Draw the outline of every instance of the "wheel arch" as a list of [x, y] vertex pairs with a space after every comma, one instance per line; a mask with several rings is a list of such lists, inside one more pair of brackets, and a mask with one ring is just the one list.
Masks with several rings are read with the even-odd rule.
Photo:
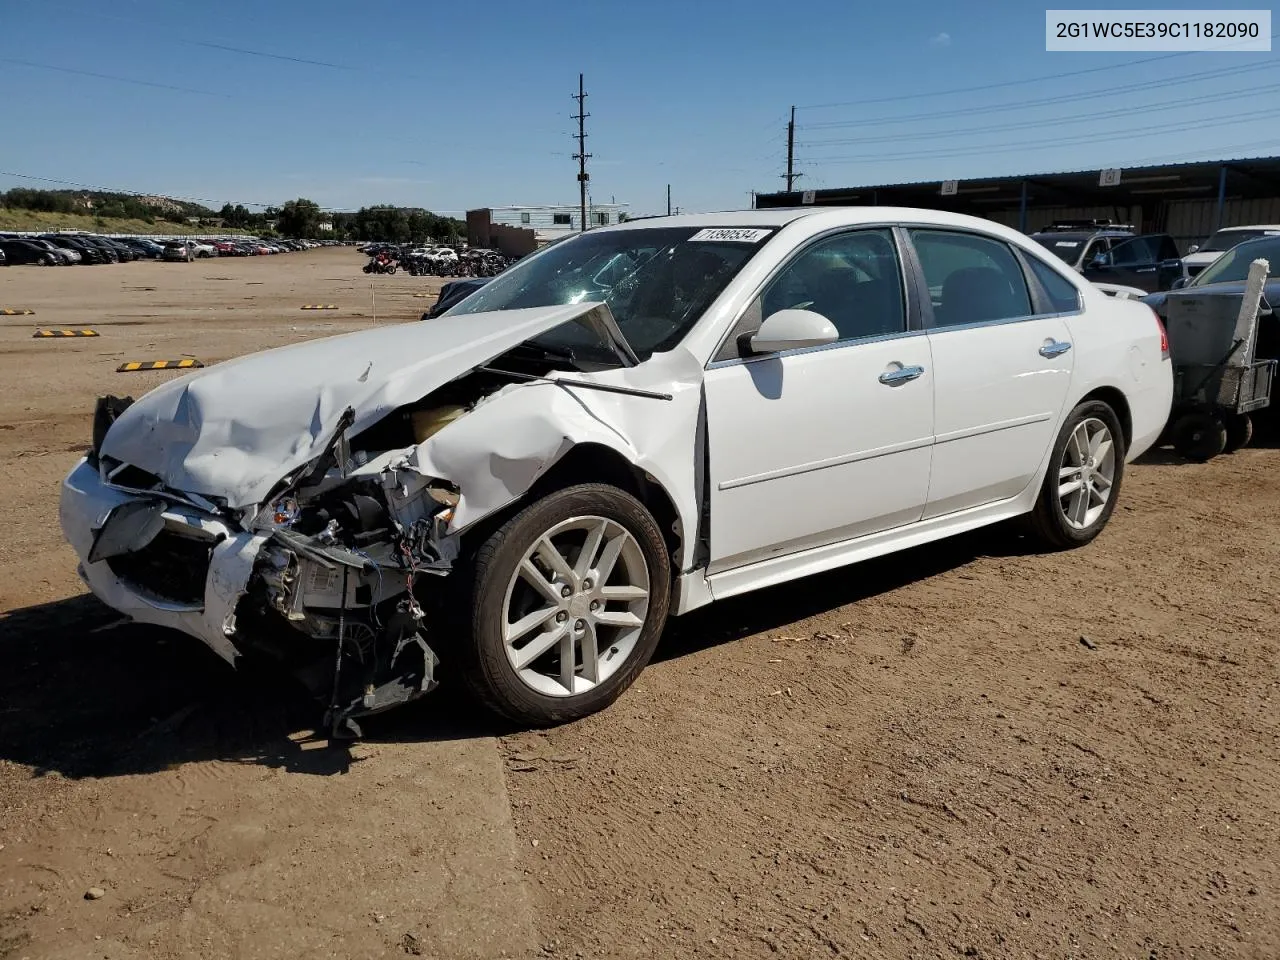
[[1094, 401], [1102, 401], [1112, 408], [1120, 422], [1126, 453], [1130, 448], [1133, 438], [1133, 427], [1132, 414], [1128, 400], [1123, 391], [1113, 386], [1103, 385], [1095, 388], [1080, 398], [1076, 405]]
[[531, 503], [557, 490], [583, 483], [604, 483], [618, 488], [637, 498], [654, 517], [667, 545], [674, 577], [680, 568], [684, 549], [681, 515], [671, 494], [657, 478], [634, 463], [618, 450], [604, 443], [587, 441], [573, 445], [563, 455], [547, 468], [527, 490], [510, 503], [474, 524], [463, 532], [463, 541], [482, 541], [494, 530]]

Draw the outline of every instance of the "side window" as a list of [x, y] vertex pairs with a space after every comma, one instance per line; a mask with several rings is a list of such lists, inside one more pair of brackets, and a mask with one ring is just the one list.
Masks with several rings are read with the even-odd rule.
[[1167, 235], [1159, 235], [1158, 242], [1157, 259], [1161, 261], [1180, 259], [1180, 255], [1176, 244], [1172, 237]]
[[954, 326], [1029, 316], [1032, 312], [1029, 292], [1018, 261], [1005, 243], [977, 235], [918, 229], [909, 232], [918, 255], [929, 291], [936, 326]]
[[819, 313], [833, 323], [844, 340], [900, 333], [906, 331], [906, 312], [899, 260], [891, 232], [887, 230], [866, 230], [843, 234], [823, 240], [804, 250], [773, 279], [762, 295], [760, 302], [760, 315], [762, 319], [782, 309], [807, 309]]
[[1143, 237], [1135, 237], [1124, 241], [1115, 246], [1113, 252], [1113, 262], [1115, 266], [1120, 267], [1151, 264], [1154, 260], [1153, 252], [1149, 241], [1153, 238]]
[[1034, 256], [1023, 251], [1023, 255], [1031, 270], [1048, 297], [1051, 309], [1057, 313], [1066, 313], [1078, 311], [1080, 296], [1076, 287], [1060, 273]]
[[1110, 250], [1109, 242], [1104, 238], [1098, 238], [1090, 243], [1081, 262], [1081, 267], [1087, 267], [1093, 265], [1093, 261], [1099, 256], [1109, 256]]

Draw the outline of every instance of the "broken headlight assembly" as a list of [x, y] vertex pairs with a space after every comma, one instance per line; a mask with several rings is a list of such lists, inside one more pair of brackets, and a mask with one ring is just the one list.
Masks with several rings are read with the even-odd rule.
[[355, 717], [376, 713], [434, 690], [436, 656], [427, 644], [426, 614], [419, 597], [421, 578], [450, 573], [458, 542], [447, 530], [460, 494], [455, 487], [414, 473], [402, 459], [379, 470], [352, 467], [361, 460], [348, 455], [344, 433], [347, 423], [334, 436], [321, 455], [285, 479], [252, 519], [252, 530], [266, 538], [257, 558], [251, 593], [267, 623], [286, 626], [291, 633], [277, 643], [267, 642], [275, 654], [288, 650], [302, 680], [327, 703], [326, 724], [335, 735], [360, 735]]

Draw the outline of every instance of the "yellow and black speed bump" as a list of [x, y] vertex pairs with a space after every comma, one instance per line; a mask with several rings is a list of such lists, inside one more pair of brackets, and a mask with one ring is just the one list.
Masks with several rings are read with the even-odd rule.
[[337, 305], [331, 304], [325, 305], [305, 305], [300, 308], [303, 310], [334, 310], [338, 309]]
[[191, 357], [179, 360], [135, 361], [123, 363], [117, 368], [116, 372], [130, 372], [172, 369], [187, 369], [203, 367], [205, 365], [200, 361]]
[[19, 316], [34, 315], [35, 311], [30, 309], [22, 308], [0, 308], [0, 315], [5, 316]]
[[418, 298], [428, 298], [436, 295], [425, 293], [414, 293], [411, 297]]
[[56, 338], [79, 337], [95, 337], [100, 336], [96, 331], [89, 329], [44, 329], [35, 331], [33, 338]]

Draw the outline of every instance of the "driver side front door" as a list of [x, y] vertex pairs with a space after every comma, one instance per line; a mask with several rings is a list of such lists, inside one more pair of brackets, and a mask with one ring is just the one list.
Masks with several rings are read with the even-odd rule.
[[854, 230], [815, 241], [783, 267], [748, 309], [748, 329], [779, 308], [802, 308], [821, 313], [836, 326], [841, 338], [833, 344], [761, 355], [740, 353], [711, 362], [705, 376], [708, 429], [710, 498], [710, 577], [736, 568], [913, 523], [921, 518], [928, 493], [934, 417], [933, 378], [929, 342], [918, 324], [909, 319], [897, 238], [891, 229]]

